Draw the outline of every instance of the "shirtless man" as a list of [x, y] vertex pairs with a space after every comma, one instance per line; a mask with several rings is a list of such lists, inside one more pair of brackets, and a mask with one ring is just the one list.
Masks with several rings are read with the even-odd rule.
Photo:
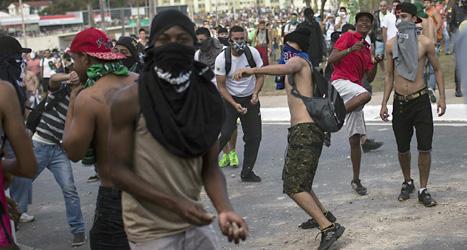
[[116, 92], [136, 80], [138, 75], [133, 73], [129, 73], [127, 68], [122, 65], [118, 59], [124, 59], [123, 55], [113, 52], [111, 40], [104, 32], [91, 28], [78, 33], [73, 40], [70, 49], [74, 63], [74, 69], [78, 74], [80, 81], [85, 83], [83, 87], [79, 87], [72, 91], [63, 136], [63, 147], [67, 153], [67, 157], [74, 162], [81, 160], [86, 154], [91, 145], [95, 147], [96, 164], [101, 180], [97, 202], [94, 224], [90, 232], [90, 239], [91, 249], [129, 249], [127, 238], [123, 228], [123, 222], [121, 216], [121, 191], [116, 188], [109, 176], [108, 133], [110, 125], [110, 103]]
[[[306, 213], [312, 217], [312, 223], [317, 227], [319, 226], [322, 235], [319, 249], [329, 249], [334, 242], [343, 234], [345, 228], [337, 223], [332, 223], [337, 220], [330, 211], [326, 210], [312, 190], [312, 186], [323, 144], [324, 139], [324, 135], [321, 129], [317, 127], [313, 120], [310, 116], [302, 100], [291, 95], [292, 86], [286, 76], [286, 82], [285, 86], [287, 93], [289, 110], [291, 115], [291, 128], [289, 128], [288, 142], [289, 142], [283, 173], [283, 191], [301, 207]], [[310, 97], [313, 96], [314, 85], [311, 76], [312, 71], [310, 62], [300, 56], [295, 56], [288, 60], [287, 64], [274, 65], [258, 68], [248, 68], [237, 71], [233, 76], [236, 80], [256, 74], [279, 75], [293, 75], [293, 81], [302, 95]], [[301, 47], [308, 47], [309, 30], [307, 35], [300, 35], [300, 29], [308, 29], [306, 28], [299, 28], [284, 37], [284, 42], [298, 51], [302, 51]]]
[[384, 93], [380, 115], [383, 121], [388, 121], [388, 115], [387, 103], [393, 87], [393, 80], [395, 80], [395, 90], [392, 123], [398, 149], [398, 156], [404, 178], [400, 195], [398, 197], [398, 201], [404, 201], [410, 198], [410, 193], [415, 192], [415, 186], [410, 174], [410, 164], [411, 160], [410, 147], [410, 142], [413, 135], [413, 130], [415, 126], [419, 155], [418, 161], [420, 176], [419, 202], [428, 207], [436, 205], [436, 201], [431, 197], [426, 188], [430, 170], [433, 129], [433, 122], [431, 106], [427, 89], [423, 81], [423, 68], [426, 57], [432, 63], [435, 73], [440, 96], [437, 107], [438, 116], [442, 116], [446, 109], [443, 75], [432, 42], [428, 37], [417, 33], [414, 22], [422, 22], [416, 15], [416, 6], [410, 3], [400, 3], [396, 9], [398, 35], [386, 44], [387, 56], [387, 75], [384, 88]]
[[33, 105], [34, 101], [29, 99], [36, 95], [36, 91], [39, 87], [39, 81], [35, 74], [30, 71], [29, 67], [25, 63], [24, 68], [23, 83], [26, 87], [26, 99], [29, 106]]

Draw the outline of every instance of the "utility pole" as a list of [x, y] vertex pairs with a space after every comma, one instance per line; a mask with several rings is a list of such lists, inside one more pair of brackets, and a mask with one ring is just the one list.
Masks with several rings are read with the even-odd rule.
[[139, 0], [136, 0], [137, 8], [137, 29], [139, 33], [140, 27], [141, 29], [140, 16], [140, 11], [139, 4]]
[[[149, 0], [149, 25], [151, 25], [153, 19], [155, 14], [155, 4], [154, 0]], [[150, 26], [149, 29], [150, 31]]]
[[125, 36], [125, 22], [124, 11], [123, 6], [120, 11], [121, 16], [122, 32], [122, 36]]
[[106, 32], [105, 17], [105, 0], [99, 0], [100, 8], [101, 22], [101, 26], [103, 31]]
[[22, 0], [19, 0], [19, 6], [21, 13], [22, 29], [24, 43], [24, 47], [27, 47], [27, 43], [26, 32], [24, 18], [22, 2]]

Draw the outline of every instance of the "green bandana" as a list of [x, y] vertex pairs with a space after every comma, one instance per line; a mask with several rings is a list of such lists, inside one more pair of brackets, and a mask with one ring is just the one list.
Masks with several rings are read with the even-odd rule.
[[129, 75], [129, 71], [121, 62], [117, 61], [118, 62], [111, 62], [103, 64], [95, 64], [88, 68], [87, 71], [88, 80], [86, 82], [83, 87], [83, 89], [89, 87], [93, 86], [96, 81], [106, 75], [109, 74], [128, 76]]

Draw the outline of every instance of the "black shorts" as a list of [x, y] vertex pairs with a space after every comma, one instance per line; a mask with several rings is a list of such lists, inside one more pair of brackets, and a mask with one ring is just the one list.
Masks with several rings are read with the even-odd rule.
[[[433, 128], [433, 120], [431, 104], [429, 99], [429, 95], [425, 94], [413, 100], [407, 101], [394, 100], [393, 109], [393, 118], [392, 123], [399, 153], [404, 154], [410, 152], [410, 145], [414, 130], [414, 126], [416, 130], [417, 146], [419, 152], [431, 152], [432, 148]], [[399, 95], [397, 92], [395, 95]]]
[[317, 168], [323, 145], [324, 135], [322, 130], [314, 123], [301, 123], [289, 128], [288, 145], [282, 177], [283, 181], [283, 193], [290, 194], [295, 194], [303, 192], [310, 192], [312, 187], [313, 181]]

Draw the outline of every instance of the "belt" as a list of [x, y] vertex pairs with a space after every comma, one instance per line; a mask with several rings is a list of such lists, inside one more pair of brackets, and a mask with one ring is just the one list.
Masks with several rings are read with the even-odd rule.
[[394, 96], [394, 99], [400, 101], [405, 101], [407, 102], [411, 100], [415, 99], [428, 93], [428, 89], [426, 87], [414, 93], [407, 95], [398, 95], [397, 92]]

